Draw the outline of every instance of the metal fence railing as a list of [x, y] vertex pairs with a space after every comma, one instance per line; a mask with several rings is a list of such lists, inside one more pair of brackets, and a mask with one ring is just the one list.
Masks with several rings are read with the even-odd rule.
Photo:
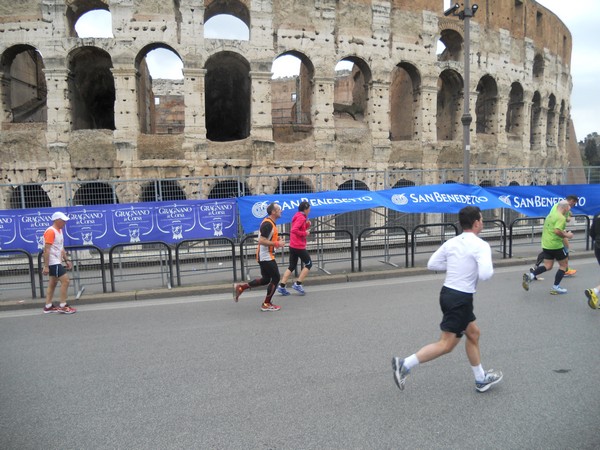
[[[67, 246], [73, 266], [70, 276], [74, 298], [78, 298], [84, 294], [106, 294], [109, 281], [111, 292], [117, 292], [229, 283], [260, 277], [260, 268], [256, 260], [256, 235], [242, 235], [237, 241], [225, 238], [187, 240], [172, 246], [162, 242], [130, 243], [116, 245], [109, 249], [103, 249], [93, 246]], [[399, 226], [368, 227], [358, 230], [356, 236], [349, 231], [332, 227], [334, 219], [322, 221], [315, 219], [306, 245], [313, 261], [313, 271], [325, 274], [340, 274], [358, 271], [379, 270], [386, 267], [406, 268], [424, 265], [431, 254], [444, 242], [460, 232], [458, 224], [447, 222], [419, 224], [410, 229]], [[41, 298], [45, 296], [44, 286], [45, 280], [42, 274], [42, 253], [33, 255], [23, 250], [0, 250], [0, 301], [37, 297], [37, 287]], [[495, 253], [503, 258], [514, 258], [514, 248], [519, 248], [519, 254], [537, 255], [540, 248], [543, 217], [516, 218], [508, 226], [501, 220], [484, 220], [486, 226], [480, 236], [489, 243]], [[568, 228], [575, 233], [570, 248], [588, 250], [592, 247], [589, 232], [590, 217], [583, 215], [575, 215]], [[288, 264], [288, 248], [277, 250], [277, 260], [282, 274]], [[289, 233], [285, 231], [279, 234], [289, 242]]]

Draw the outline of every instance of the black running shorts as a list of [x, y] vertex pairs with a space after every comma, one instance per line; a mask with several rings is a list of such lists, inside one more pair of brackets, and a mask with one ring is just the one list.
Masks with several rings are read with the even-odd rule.
[[57, 264], [53, 265], [49, 265], [49, 275], [53, 277], [59, 278], [65, 274], [67, 272], [65, 267], [61, 264]]
[[544, 254], [544, 259], [552, 260], [561, 261], [568, 257], [568, 253], [564, 247], [560, 249], [542, 249]]
[[440, 306], [443, 313], [443, 318], [439, 328], [443, 331], [455, 333], [458, 338], [461, 338], [469, 323], [476, 320], [473, 310], [473, 294], [459, 291], [443, 286], [440, 293]]

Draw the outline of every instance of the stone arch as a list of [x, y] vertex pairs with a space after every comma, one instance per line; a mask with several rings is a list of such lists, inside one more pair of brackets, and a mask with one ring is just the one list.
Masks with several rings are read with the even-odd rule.
[[221, 199], [234, 198], [241, 197], [247, 195], [252, 195], [250, 189], [247, 184], [234, 179], [229, 179], [231, 180], [226, 180], [215, 183], [208, 196], [208, 199]]
[[436, 118], [437, 140], [452, 140], [457, 139], [461, 124], [460, 118], [463, 103], [462, 99], [464, 82], [461, 75], [453, 69], [447, 69], [442, 72], [438, 79], [437, 107]]
[[140, 202], [174, 201], [183, 200], [187, 199], [186, 195], [176, 180], [156, 180], [143, 185], [140, 197]]
[[539, 79], [543, 78], [544, 74], [544, 70], [545, 66], [544, 61], [544, 57], [540, 54], [539, 53], [535, 55], [534, 60], [532, 71], [533, 77], [535, 79]]
[[113, 187], [106, 183], [96, 182], [82, 184], [73, 197], [73, 205], [91, 205], [114, 204], [118, 204], [119, 201]]
[[556, 108], [557, 108], [556, 101], [556, 97], [551, 93], [548, 99], [548, 103], [546, 119], [546, 146], [555, 146], [556, 144], [557, 135], [558, 129], [557, 131]]
[[540, 93], [536, 91], [533, 96], [531, 104], [530, 129], [530, 143], [531, 147], [539, 147], [541, 144], [541, 97]]
[[336, 75], [334, 85], [334, 97], [333, 112], [335, 117], [349, 116], [355, 121], [364, 122], [369, 109], [369, 88], [371, 81], [371, 71], [367, 63], [362, 59], [355, 56], [349, 56], [339, 61], [348, 61], [354, 63], [350, 73], [343, 72]]
[[15, 123], [47, 122], [47, 89], [46, 80], [43, 72], [44, 66], [42, 56], [34, 47], [27, 45], [15, 45], [5, 50], [0, 59], [1, 71], [4, 75], [1, 84], [1, 94], [3, 110], [7, 112], [4, 120]]
[[307, 182], [300, 177], [290, 177], [284, 182], [279, 184], [275, 190], [274, 194], [297, 194], [310, 193], [314, 192], [313, 188], [309, 185], [311, 184]]
[[513, 82], [510, 89], [506, 119], [506, 132], [513, 134], [521, 134], [524, 129], [524, 91], [521, 84], [518, 82]]
[[251, 18], [249, 8], [244, 2], [237, 0], [206, 0], [204, 3], [205, 7], [204, 14], [204, 24], [206, 22], [215, 16], [223, 14], [234, 16], [243, 22], [251, 30]]
[[476, 115], [476, 132], [482, 134], [497, 134], [497, 128], [496, 124], [497, 120], [497, 111], [498, 91], [495, 79], [489, 75], [484, 75], [479, 81], [477, 87], [478, 96], [477, 94], [475, 111]]
[[140, 50], [135, 59], [135, 65], [137, 73], [136, 81], [138, 114], [140, 134], [182, 134], [185, 129], [185, 105], [181, 82], [163, 80], [159, 81], [153, 79], [149, 72], [146, 57], [152, 50], [163, 49], [173, 53], [181, 60], [180, 56], [177, 51], [167, 44], [157, 42], [147, 45]]
[[47, 208], [52, 206], [51, 200], [45, 190], [38, 184], [24, 184], [13, 188], [10, 198], [10, 209], [42, 208]]
[[437, 57], [438, 61], [462, 61], [463, 57], [463, 48], [464, 40], [462, 35], [454, 29], [445, 29], [441, 31], [439, 40], [444, 47], [444, 49]]
[[251, 91], [250, 66], [247, 60], [240, 55], [233, 52], [224, 51], [211, 56], [207, 61], [205, 67], [206, 71], [205, 84], [205, 110], [207, 138], [212, 141], [224, 142], [245, 139], [250, 135], [251, 115]]
[[[356, 239], [361, 230], [370, 226], [371, 213], [370, 208], [347, 213], [339, 214], [335, 216], [335, 228], [338, 230], [345, 230], [351, 232], [355, 240]], [[357, 190], [369, 190], [368, 186], [362, 181], [353, 179], [345, 182], [339, 186], [338, 191]], [[346, 234], [339, 237], [345, 238]]]
[[114, 105], [116, 96], [114, 79], [111, 70], [113, 66], [110, 54], [96, 47], [83, 46], [73, 50], [69, 56], [69, 68], [71, 75], [68, 80], [69, 94], [71, 102], [71, 116], [72, 130], [91, 129], [115, 129]]
[[67, 6], [66, 15], [67, 35], [71, 37], [77, 37], [75, 26], [78, 20], [85, 14], [94, 10], [101, 10], [110, 11], [107, 0], [71, 0], [70, 2], [66, 2]]
[[280, 57], [289, 55], [300, 59], [300, 68], [298, 76], [276, 79], [272, 80], [272, 102], [271, 108], [272, 115], [273, 135], [275, 142], [296, 142], [304, 139], [312, 135], [313, 129], [311, 113], [314, 95], [314, 66], [307, 56], [297, 51], [288, 51], [278, 56]]
[[421, 77], [417, 68], [410, 63], [402, 62], [396, 66], [392, 72], [390, 88], [390, 139], [393, 141], [410, 140], [414, 140], [418, 137], [420, 125], [419, 116], [421, 108]]

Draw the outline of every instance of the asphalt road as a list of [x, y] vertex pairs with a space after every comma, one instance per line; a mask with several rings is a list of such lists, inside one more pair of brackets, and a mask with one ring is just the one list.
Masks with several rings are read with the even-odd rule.
[[477, 320], [482, 330], [481, 344], [484, 369], [502, 369], [505, 380], [486, 393], [477, 393], [462, 343], [453, 353], [414, 369], [401, 393], [392, 380], [391, 356], [406, 356], [439, 337], [440, 314], [437, 299], [444, 275], [434, 274], [382, 280], [312, 286], [307, 278], [307, 296], [277, 297], [282, 310], [273, 314], [258, 311], [264, 290], [246, 291], [237, 305], [224, 294], [207, 296], [83, 305], [75, 315], [43, 315], [39, 309], [0, 312], [0, 449], [295, 449], [599, 449], [600, 389], [596, 384], [600, 363], [600, 311], [589, 310], [582, 290], [600, 283], [600, 270], [594, 258], [577, 259], [578, 275], [562, 282], [570, 293], [556, 297], [549, 294], [553, 273], [525, 292], [519, 284], [524, 267], [499, 267], [492, 280], [481, 283], [475, 299]]

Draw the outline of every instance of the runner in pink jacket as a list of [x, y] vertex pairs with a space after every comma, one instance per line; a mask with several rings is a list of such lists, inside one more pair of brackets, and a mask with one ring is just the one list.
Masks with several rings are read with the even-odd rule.
[[306, 201], [302, 201], [298, 207], [298, 211], [292, 219], [289, 248], [289, 265], [282, 278], [277, 290], [281, 295], [286, 296], [291, 294], [286, 288], [286, 284], [289, 277], [296, 269], [299, 258], [304, 265], [297, 280], [291, 287], [301, 295], [305, 295], [305, 291], [302, 285], [303, 280], [306, 278], [312, 266], [312, 261], [309, 254], [306, 249], [309, 230], [311, 223], [308, 217], [310, 210], [310, 204]]

